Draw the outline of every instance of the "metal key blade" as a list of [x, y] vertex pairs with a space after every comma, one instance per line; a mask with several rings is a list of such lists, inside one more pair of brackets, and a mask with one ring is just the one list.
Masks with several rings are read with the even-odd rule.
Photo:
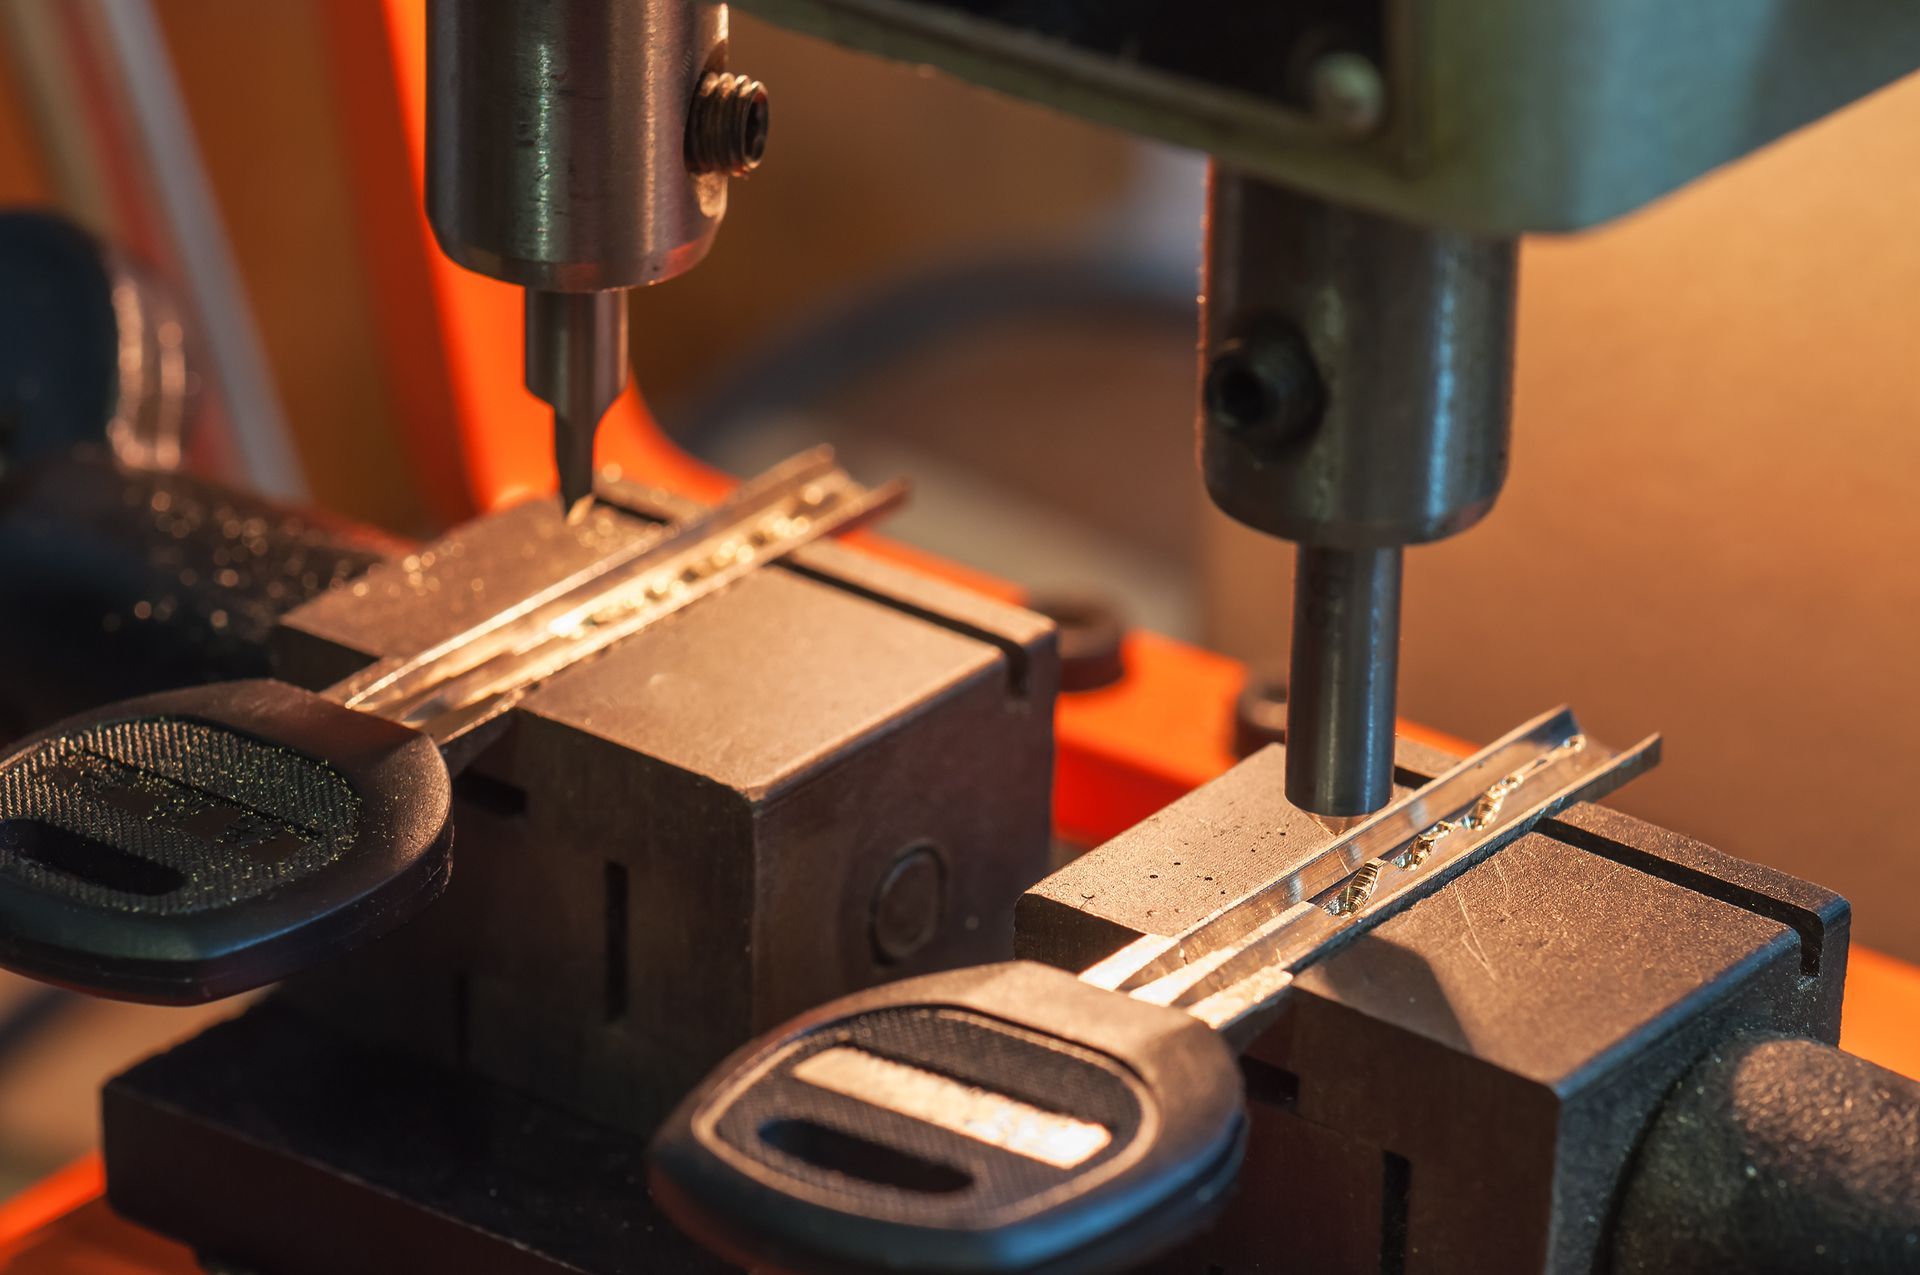
[[1570, 711], [1562, 707], [1529, 721], [1283, 871], [1257, 891], [1223, 907], [1174, 936], [1146, 936], [1085, 971], [1080, 977], [1093, 984], [1129, 992], [1199, 961], [1217, 960], [1222, 952], [1291, 911], [1297, 905], [1347, 880], [1369, 859], [1394, 851], [1437, 821], [1459, 814], [1480, 798], [1491, 783], [1578, 731]]
[[1121, 988], [1137, 998], [1184, 1009], [1236, 1038], [1245, 1039], [1303, 968], [1531, 829], [1538, 821], [1577, 801], [1601, 797], [1658, 761], [1658, 737], [1650, 737], [1630, 749], [1614, 750], [1584, 737], [1570, 711], [1561, 709], [1528, 723], [1397, 804], [1263, 889], [1157, 946], [1136, 943], [1081, 975], [1088, 982]]
[[542, 619], [618, 583], [626, 573], [640, 569], [689, 536], [698, 536], [785, 496], [795, 485], [818, 479], [834, 471], [832, 449], [821, 447], [802, 453], [735, 488], [726, 499], [688, 520], [633, 540], [550, 585], [483, 618], [461, 632], [403, 660], [387, 659], [363, 669], [329, 689], [328, 696], [349, 707], [384, 716], [393, 716], [443, 682], [542, 633]]
[[765, 563], [828, 534], [860, 525], [898, 504], [906, 489], [899, 483], [868, 491], [840, 475], [838, 481], [808, 485], [820, 491], [820, 503], [791, 508], [777, 507], [758, 521], [736, 523], [689, 543], [676, 539], [674, 552], [636, 572], [554, 617], [539, 640], [523, 648], [511, 649], [435, 688], [396, 718], [448, 744], [502, 712], [530, 687], [706, 596], [724, 588]]
[[856, 526], [898, 504], [906, 489], [898, 482], [867, 490], [834, 466], [831, 449], [817, 447], [745, 483], [713, 508], [660, 534], [633, 542], [404, 662], [385, 662], [355, 675], [326, 692], [337, 702], [420, 729], [448, 749], [497, 717], [531, 686], [811, 541]]

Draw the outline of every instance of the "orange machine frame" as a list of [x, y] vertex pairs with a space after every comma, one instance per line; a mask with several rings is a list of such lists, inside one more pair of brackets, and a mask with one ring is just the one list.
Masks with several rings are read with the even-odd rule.
[[[350, 135], [353, 196], [396, 401], [396, 417], [409, 423], [403, 443], [433, 512], [448, 523], [553, 487], [547, 409], [524, 390], [520, 377], [521, 310], [519, 290], [457, 268], [438, 251], [424, 214], [425, 0], [321, 4], [345, 134]], [[1062, 696], [1056, 714], [1055, 822], [1061, 836], [1085, 845], [1109, 838], [1231, 766], [1232, 707], [1245, 675], [1235, 661], [1148, 633], [1135, 632], [1125, 640], [1126, 676], [1111, 688]], [[100, 1198], [105, 1178], [98, 1156], [90, 1156], [0, 1206], [0, 1269], [11, 1275], [111, 1275], [198, 1271], [188, 1251], [115, 1217]], [[1907, 1075], [1920, 1076], [1920, 969], [1856, 946], [1850, 958], [1842, 1045]], [[723, 490], [730, 480], [677, 449], [658, 429], [631, 390], [612, 409], [602, 429], [600, 458], [636, 478], [705, 499]], [[871, 551], [1009, 599], [1019, 592], [1001, 582], [864, 533], [858, 541]], [[1403, 721], [1401, 730], [1445, 749], [1470, 751], [1458, 741]]]

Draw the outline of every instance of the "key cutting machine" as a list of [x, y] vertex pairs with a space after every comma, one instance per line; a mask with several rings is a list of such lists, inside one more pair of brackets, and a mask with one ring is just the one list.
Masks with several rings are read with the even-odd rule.
[[365, 239], [401, 287], [385, 313], [410, 412], [444, 423], [415, 458], [472, 479], [527, 460], [559, 488], [408, 544], [174, 469], [151, 424], [191, 414], [164, 289], [129, 285], [125, 256], [40, 214], [0, 221], [9, 460], [0, 512], [0, 643], [24, 678], [4, 704], [16, 743], [0, 763], [0, 964], [97, 995], [186, 1004], [274, 983], [246, 1012], [116, 1077], [102, 1094], [105, 1202], [91, 1163], [0, 1214], [10, 1269], [250, 1271], [1575, 1271], [1920, 1269], [1920, 1085], [1836, 1049], [1850, 910], [1842, 898], [1592, 803], [1658, 760], [1658, 739], [1614, 749], [1554, 711], [1477, 753], [1394, 719], [1403, 551], [1469, 529], [1496, 500], [1506, 471], [1516, 238], [1615, 218], [1920, 65], [1920, 14], [1874, 0], [1137, 3], [761, 0], [742, 6], [783, 25], [1211, 154], [1196, 400], [1199, 468], [1231, 517], [1299, 546], [1285, 722], [1235, 707], [1237, 669], [1145, 634], [1099, 651], [997, 588], [856, 531], [900, 495], [856, 482], [821, 448], [732, 489], [653, 434], [629, 392], [627, 293], [694, 267], [769, 146], [770, 90], [731, 65], [726, 7], [684, 0], [373, 0], [328, 8], [338, 58], [361, 73]]

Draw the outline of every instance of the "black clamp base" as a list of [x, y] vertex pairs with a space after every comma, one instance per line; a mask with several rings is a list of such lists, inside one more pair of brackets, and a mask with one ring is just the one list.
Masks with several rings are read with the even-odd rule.
[[687, 1240], [654, 1208], [645, 1185], [645, 1140], [529, 1100], [494, 1084], [354, 1043], [271, 1001], [115, 1077], [102, 1092], [109, 1203], [125, 1217], [190, 1244], [208, 1260], [285, 1275], [398, 1275], [437, 1270], [487, 1271], [499, 1275], [703, 1274], [734, 1270]]

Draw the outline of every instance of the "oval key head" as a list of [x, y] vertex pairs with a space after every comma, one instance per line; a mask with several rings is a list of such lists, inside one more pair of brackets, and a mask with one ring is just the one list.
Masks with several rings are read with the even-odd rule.
[[99, 996], [171, 1004], [198, 1003], [258, 987], [399, 926], [439, 896], [449, 874], [450, 778], [437, 747], [421, 733], [346, 708], [283, 682], [261, 680], [210, 685], [131, 700], [70, 719], [14, 747], [0, 763], [0, 966]]
[[1021, 1271], [1098, 1271], [1128, 1265], [1197, 1231], [1223, 1203], [1244, 1149], [1244, 1094], [1237, 1062], [1223, 1040], [1192, 1016], [1087, 985], [1052, 966], [1014, 962], [906, 980], [830, 1003], [736, 1053], [671, 1115], [652, 1146], [651, 1182], [658, 1203], [708, 1247], [744, 1265], [823, 1273], [905, 1271], [952, 1275]]

